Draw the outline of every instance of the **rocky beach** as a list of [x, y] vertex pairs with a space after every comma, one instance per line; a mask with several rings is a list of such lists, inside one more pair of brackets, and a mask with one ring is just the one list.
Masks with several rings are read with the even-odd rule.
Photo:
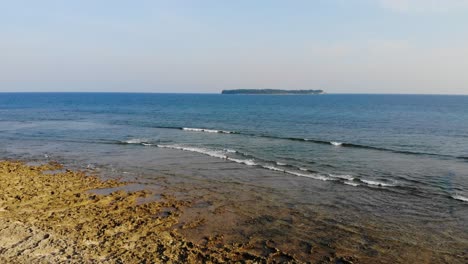
[[14, 161], [1, 161], [0, 166], [0, 187], [3, 191], [0, 195], [0, 262], [5, 263], [164, 263], [238, 262], [265, 262], [288, 261], [295, 262], [294, 258], [274, 248], [270, 248], [270, 254], [262, 256], [249, 253], [248, 245], [220, 245], [216, 238], [207, 237], [204, 244], [195, 244], [186, 240], [177, 232], [177, 228], [187, 229], [196, 227], [198, 221], [179, 223], [180, 212], [186, 207], [190, 207], [190, 201], [177, 200], [168, 195], [163, 195], [160, 201], [138, 202], [150, 194], [146, 191], [138, 191], [134, 192], [118, 191], [105, 195], [97, 195], [89, 190], [111, 188], [124, 185], [124, 183], [112, 180], [104, 181], [95, 176], [86, 175], [84, 172], [65, 170], [57, 162], [35, 166], [29, 166], [23, 163]]
[[[422, 263], [457, 263], [465, 258], [463, 254], [455, 256], [444, 253], [441, 249], [434, 251], [431, 245], [422, 242], [418, 245], [388, 240], [391, 232], [402, 240], [409, 235], [401, 231], [376, 232], [379, 223], [363, 222], [367, 230], [351, 227], [346, 228], [337, 222], [335, 226], [326, 224], [332, 220], [325, 214], [315, 214], [306, 221], [299, 211], [273, 208], [265, 205], [261, 197], [257, 197], [257, 213], [242, 211], [255, 205], [243, 205], [216, 196], [216, 191], [211, 187], [212, 191], [204, 194], [196, 186], [174, 185], [172, 189], [136, 188], [132, 182], [120, 180], [116, 177], [110, 179], [85, 171], [67, 169], [57, 162], [40, 162], [0, 161], [0, 263], [226, 263], [404, 263], [408, 261]], [[311, 238], [305, 239], [286, 224], [294, 225], [311, 234]], [[453, 250], [463, 251], [463, 243], [452, 243]], [[306, 226], [302, 224], [307, 221], [315, 224]]]

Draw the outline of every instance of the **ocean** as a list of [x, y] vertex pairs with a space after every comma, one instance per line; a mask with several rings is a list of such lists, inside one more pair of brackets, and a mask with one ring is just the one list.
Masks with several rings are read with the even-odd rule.
[[[68, 166], [100, 173], [104, 176], [132, 181], [133, 187], [169, 191], [180, 198], [197, 199], [190, 213], [201, 217], [212, 212], [202, 230], [184, 231], [196, 241], [203, 234], [224, 234], [233, 241], [252, 238], [276, 240], [279, 246], [294, 248], [299, 256], [305, 241], [319, 245], [320, 250], [331, 250], [341, 247], [351, 247], [368, 256], [397, 257], [402, 251], [422, 250], [437, 260], [440, 256], [458, 258], [467, 256], [468, 235], [468, 96], [432, 95], [359, 95], [343, 94], [297, 95], [147, 94], [116, 93], [0, 93], [0, 158], [33, 161], [56, 160]], [[215, 209], [223, 206], [230, 209], [217, 219]]]

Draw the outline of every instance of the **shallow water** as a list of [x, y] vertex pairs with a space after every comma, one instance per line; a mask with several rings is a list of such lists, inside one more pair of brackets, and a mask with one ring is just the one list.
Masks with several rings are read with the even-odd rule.
[[204, 225], [183, 231], [194, 240], [202, 242], [205, 235], [224, 234], [227, 241], [268, 240], [308, 260], [311, 254], [318, 258], [334, 252], [351, 253], [363, 259], [369, 258], [419, 260], [424, 261], [423, 257], [442, 262], [446, 259], [464, 262], [468, 245], [468, 139], [468, 96], [344, 95], [288, 96], [165, 95], [159, 94], [0, 94], [0, 153], [1, 157], [41, 161], [55, 159], [70, 166], [100, 173], [106, 177], [116, 177], [152, 187], [155, 193], [166, 192], [194, 202], [194, 206], [186, 212], [187, 219], [195, 217], [205, 218]]

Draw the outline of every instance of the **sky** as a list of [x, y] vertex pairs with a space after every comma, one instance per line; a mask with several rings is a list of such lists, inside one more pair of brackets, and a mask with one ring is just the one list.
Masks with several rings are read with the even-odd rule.
[[330, 93], [379, 93], [468, 94], [468, 0], [234, 0], [230, 1], [214, 0], [147, 0], [82, 0], [78, 1], [52, 0], [0, 0], [0, 92], [46, 91], [105, 92], [148, 92], [217, 93], [224, 89], [258, 88], [287, 89], [322, 89]]

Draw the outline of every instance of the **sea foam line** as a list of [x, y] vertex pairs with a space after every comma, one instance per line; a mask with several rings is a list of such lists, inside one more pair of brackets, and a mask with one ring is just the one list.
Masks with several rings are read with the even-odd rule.
[[155, 145], [160, 148], [165, 148], [185, 151], [198, 153], [206, 155], [217, 158], [231, 161], [236, 163], [243, 164], [249, 166], [254, 166], [259, 165], [253, 161], [255, 160], [249, 159], [238, 159], [226, 156], [227, 153], [237, 153], [237, 151], [229, 149], [217, 150], [210, 149], [206, 148], [192, 147], [186, 147], [178, 145]]
[[[238, 159], [226, 156], [227, 150], [216, 150], [205, 148], [192, 147], [188, 147], [177, 145], [156, 145], [157, 147], [162, 148], [174, 149], [179, 150], [193, 152], [207, 155], [213, 157], [230, 161], [249, 166], [255, 166], [260, 165], [252, 159]], [[306, 177], [314, 179], [326, 181], [331, 180], [335, 180], [329, 177], [317, 174], [306, 174], [287, 170], [283, 170], [272, 166], [261, 166], [264, 168], [289, 174], [302, 177]]]
[[225, 155], [226, 151], [213, 150], [211, 149], [206, 148], [190, 147], [186, 147], [178, 145], [156, 145], [157, 147], [162, 148], [174, 149], [179, 150], [191, 152], [194, 152], [207, 155], [209, 156], [218, 158], [223, 159], [227, 159], [227, 156]]
[[180, 128], [185, 131], [198, 132], [215, 133], [230, 134], [234, 134], [234, 132], [223, 130], [208, 129], [202, 128], [190, 128], [182, 127], [184, 128]]
[[[300, 177], [304, 177], [324, 181], [330, 181], [341, 182], [341, 183], [356, 187], [362, 185], [356, 182], [357, 181], [369, 186], [390, 187], [396, 186], [393, 184], [370, 180], [356, 178], [351, 175], [343, 174], [342, 175], [334, 174], [304, 173], [309, 170], [303, 168], [299, 168], [302, 172], [301, 172], [279, 168], [275, 166], [260, 164], [254, 159], [239, 159], [226, 155], [230, 153], [240, 153], [236, 151], [229, 149], [218, 150], [206, 148], [198, 147], [184, 146], [175, 144], [173, 145], [153, 145], [161, 148], [174, 149], [202, 154], [221, 159], [249, 166], [259, 166], [262, 168], [270, 170]], [[280, 163], [281, 167], [290, 166], [286, 164]], [[275, 162], [273, 163], [277, 164], [280, 162]], [[460, 198], [457, 199], [464, 199], [464, 197]]]
[[245, 160], [241, 159], [238, 159], [227, 157], [227, 160], [242, 164], [244, 164], [250, 166], [255, 166], [259, 164], [255, 163], [252, 159]]
[[120, 141], [120, 143], [125, 144], [149, 144], [146, 139], [134, 138], [136, 139], [130, 139], [122, 141]]
[[269, 170], [281, 172], [285, 172], [285, 170], [278, 168], [277, 168], [273, 166], [266, 165], [262, 166], [262, 167]]
[[329, 174], [327, 175], [333, 178], [335, 178], [351, 181], [355, 180], [354, 179], [354, 177], [350, 175], [345, 174], [341, 175], [331, 174]]
[[317, 174], [307, 174], [291, 171], [285, 170], [284, 172], [289, 174], [301, 177], [305, 177], [314, 179], [319, 180], [326, 181], [335, 180], [329, 177]]
[[351, 181], [345, 181], [344, 184], [349, 185], [355, 187], [359, 186], [359, 184]]
[[457, 194], [450, 196], [454, 199], [459, 200], [464, 202], [468, 202], [468, 198]]
[[367, 185], [374, 186], [388, 187], [392, 187], [396, 185], [388, 183], [387, 183], [376, 181], [370, 180], [360, 179], [360, 181], [366, 183]]
[[248, 136], [276, 139], [297, 141], [308, 142], [319, 144], [323, 144], [330, 145], [337, 147], [354, 148], [366, 149], [380, 151], [390, 152], [409, 155], [423, 155], [445, 157], [468, 160], [468, 157], [460, 156], [455, 156], [446, 154], [436, 153], [430, 153], [414, 151], [401, 150], [395, 149], [376, 146], [362, 145], [358, 144], [334, 141], [327, 141], [323, 140], [306, 138], [286, 137], [263, 134], [249, 133], [220, 130], [199, 128], [171, 127], [160, 126], [156, 128], [175, 129], [181, 129], [186, 131], [199, 132], [215, 133], [232, 134], [238, 134]]
[[315, 174], [306, 174], [298, 172], [290, 171], [291, 170], [286, 170], [272, 166], [266, 165], [263, 166], [263, 168], [274, 171], [281, 172], [292, 175], [300, 177], [304, 177], [320, 180], [324, 181], [335, 180], [331, 178], [323, 175]]

